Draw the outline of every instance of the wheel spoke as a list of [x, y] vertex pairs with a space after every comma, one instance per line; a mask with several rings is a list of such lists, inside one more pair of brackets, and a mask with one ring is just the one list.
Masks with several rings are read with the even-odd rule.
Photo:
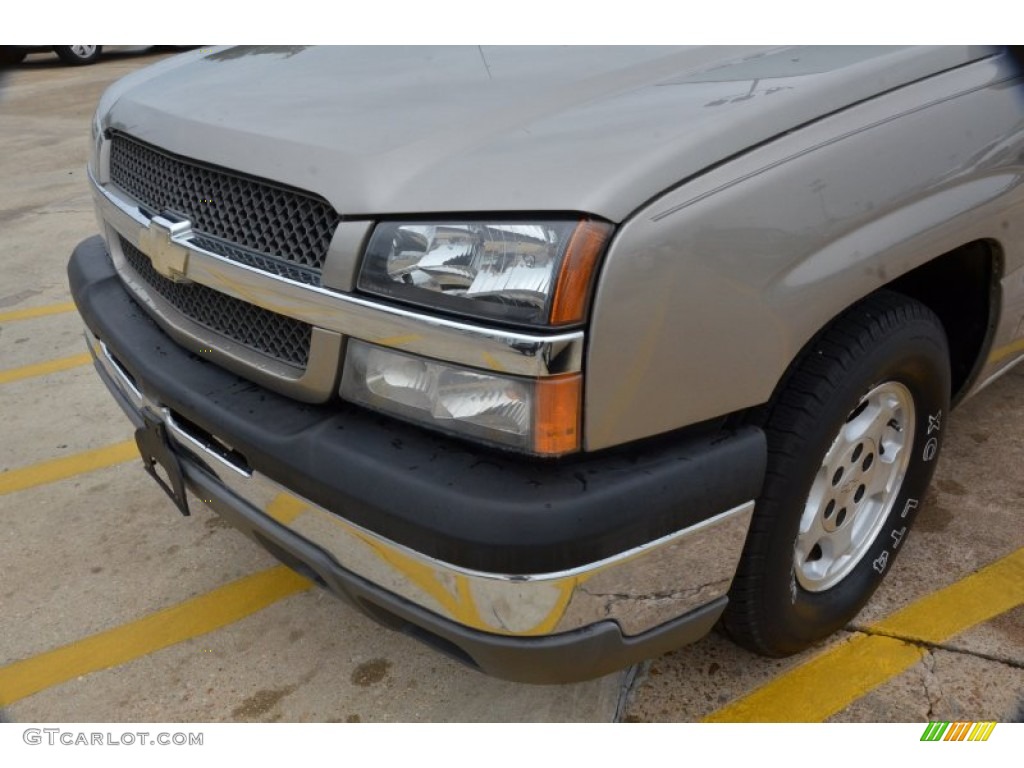
[[896, 420], [894, 419], [893, 423], [887, 426], [880, 438], [879, 444], [881, 448], [882, 453], [879, 458], [883, 463], [890, 464], [896, 463], [905, 447], [905, 436], [901, 427], [896, 425]]
[[852, 533], [854, 526], [855, 520], [848, 520], [828, 536], [828, 542], [831, 558], [837, 560], [850, 554], [852, 538]]
[[823, 534], [820, 530], [816, 530], [797, 537], [796, 543], [795, 552], [800, 562], [806, 562], [814, 548], [823, 538]]
[[827, 502], [826, 498], [830, 488], [827, 470], [823, 467], [819, 471], [810, 491], [799, 526], [799, 534], [805, 534], [817, 525], [820, 531], [821, 514]]
[[876, 499], [880, 496], [884, 496], [890, 489], [890, 483], [892, 479], [892, 473], [883, 469], [879, 469], [872, 473], [866, 484], [865, 499]]
[[871, 398], [863, 412], [847, 424], [844, 434], [845, 439], [852, 443], [865, 438], [870, 438], [877, 440], [881, 435], [886, 426], [894, 417], [893, 407], [889, 401], [878, 398]]
[[822, 513], [823, 505], [812, 508], [808, 507], [802, 517], [796, 545], [798, 552], [802, 552], [805, 559], [817, 542], [827, 535], [823, 525]]
[[885, 506], [883, 499], [869, 499], [863, 504], [855, 519], [851, 521], [849, 534], [850, 540], [850, 548], [855, 551], [859, 550], [872, 533], [872, 526], [878, 520], [877, 515]]
[[848, 444], [841, 433], [833, 442], [822, 461], [822, 466], [815, 481], [816, 484], [820, 481], [824, 482], [827, 488], [836, 469], [842, 465], [842, 460]]

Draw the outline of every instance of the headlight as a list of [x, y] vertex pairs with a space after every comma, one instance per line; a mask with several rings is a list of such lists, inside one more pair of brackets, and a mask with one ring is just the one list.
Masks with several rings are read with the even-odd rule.
[[386, 222], [377, 226], [367, 247], [357, 286], [365, 292], [464, 315], [518, 324], [562, 326], [584, 321], [597, 263], [613, 230], [610, 224], [592, 219], [519, 221], [497, 219], [484, 221], [444, 221], [425, 223]]
[[574, 374], [543, 379], [530, 379], [496, 375], [389, 350], [356, 340], [349, 341], [340, 393], [345, 399], [434, 428], [524, 452], [552, 456], [574, 451], [579, 448], [580, 416], [580, 375]]

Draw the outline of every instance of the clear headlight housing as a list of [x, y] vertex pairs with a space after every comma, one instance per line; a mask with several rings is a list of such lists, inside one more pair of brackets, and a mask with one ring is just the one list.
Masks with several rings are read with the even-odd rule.
[[551, 456], [572, 452], [579, 449], [581, 375], [572, 374], [541, 379], [531, 379], [492, 374], [395, 351], [356, 340], [349, 340], [340, 393], [345, 399], [443, 431], [523, 452]]
[[377, 226], [366, 249], [358, 282], [360, 291], [472, 317], [533, 326], [562, 326], [580, 323], [585, 319], [595, 268], [611, 234], [611, 224], [593, 219], [504, 220], [497, 219], [476, 221], [384, 222]]
[[[609, 223], [586, 217], [552, 216], [534, 219], [496, 217], [426, 221], [393, 221], [377, 224], [364, 253], [357, 285], [362, 292], [465, 317], [505, 324], [547, 328], [580, 325], [586, 320], [596, 269], [613, 231]], [[434, 360], [351, 339], [348, 344], [340, 394], [347, 400], [439, 430], [509, 449], [544, 456], [560, 456], [580, 449], [582, 375], [577, 373], [531, 379]]]

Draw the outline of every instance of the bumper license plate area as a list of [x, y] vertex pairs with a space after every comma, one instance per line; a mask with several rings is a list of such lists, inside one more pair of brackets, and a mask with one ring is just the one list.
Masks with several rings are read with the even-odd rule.
[[142, 414], [144, 425], [135, 431], [135, 439], [143, 461], [145, 470], [174, 502], [179, 511], [185, 516], [190, 516], [185, 487], [184, 475], [179, 458], [171, 446], [164, 423], [149, 409], [143, 409]]

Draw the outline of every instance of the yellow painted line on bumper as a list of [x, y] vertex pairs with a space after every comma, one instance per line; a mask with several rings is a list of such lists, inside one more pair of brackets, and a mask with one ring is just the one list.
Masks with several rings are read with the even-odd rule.
[[936, 644], [1024, 603], [1024, 549], [1020, 549], [973, 574], [917, 601], [867, 628], [866, 632], [806, 662], [709, 715], [705, 722], [819, 722], [840, 711], [881, 684], [909, 669], [923, 657], [925, 650], [915, 643]]
[[85, 365], [91, 362], [92, 358], [89, 353], [81, 354], [47, 361], [17, 368], [0, 371], [0, 384], [10, 383], [28, 378], [45, 375]]
[[253, 574], [135, 621], [90, 636], [70, 644], [0, 668], [0, 706], [5, 706], [43, 690], [87, 674], [119, 665], [236, 622], [284, 598], [310, 588], [312, 583], [285, 566], [277, 566]]
[[40, 462], [26, 467], [9, 470], [0, 474], [0, 496], [24, 490], [135, 459], [139, 455], [134, 439], [56, 459]]
[[73, 302], [65, 302], [55, 304], [47, 305], [2, 313], [0, 313], [0, 324], [10, 322], [64, 313], [73, 311], [77, 308]]

